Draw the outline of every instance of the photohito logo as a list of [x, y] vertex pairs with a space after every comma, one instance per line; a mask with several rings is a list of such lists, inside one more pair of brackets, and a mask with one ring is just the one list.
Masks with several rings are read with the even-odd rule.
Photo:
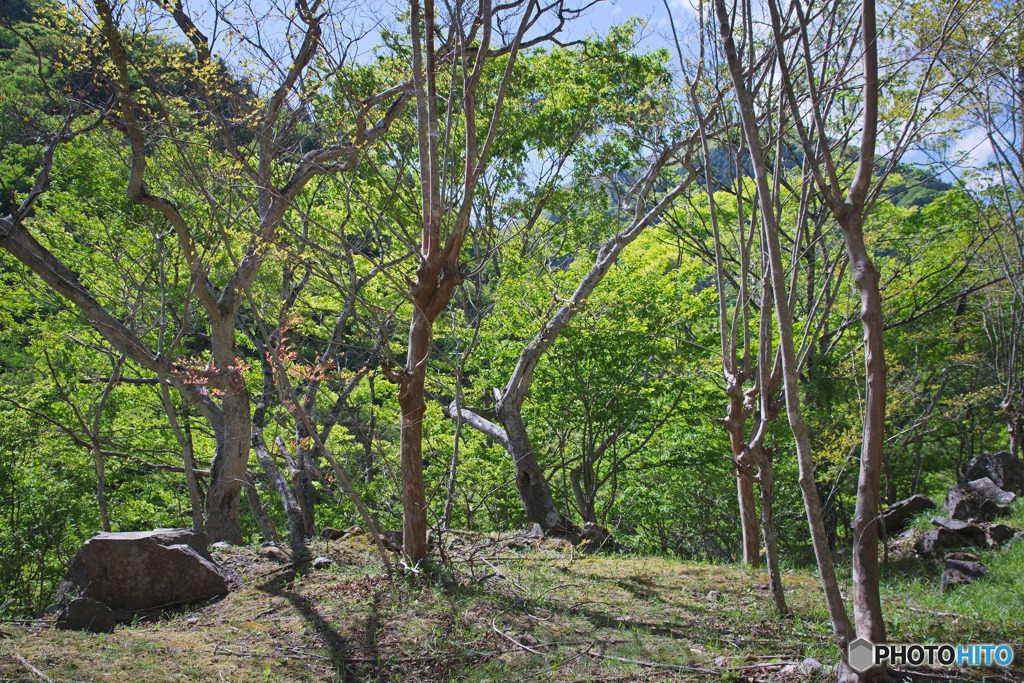
[[859, 638], [848, 645], [849, 665], [858, 672], [884, 662], [894, 666], [906, 664], [912, 665], [973, 666], [1008, 666], [1013, 662], [1014, 654], [1013, 648], [1006, 644], [982, 644], [954, 645], [946, 643], [936, 644], [882, 644], [876, 645], [865, 639]]

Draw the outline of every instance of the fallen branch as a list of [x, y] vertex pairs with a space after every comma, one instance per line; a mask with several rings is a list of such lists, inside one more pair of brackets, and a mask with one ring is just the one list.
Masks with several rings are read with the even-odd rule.
[[596, 652], [587, 652], [589, 656], [594, 657], [639, 665], [651, 668], [664, 668], [674, 670], [708, 674], [718, 674], [718, 671], [695, 667], [688, 666], [654, 662], [617, 657]]
[[592, 648], [599, 642], [595, 640], [588, 644], [585, 648], [580, 650], [572, 656], [558, 663], [554, 668], [556, 670], [574, 661], [584, 655], [589, 653]]
[[263, 653], [255, 653], [234, 651], [218, 644], [216, 645], [212, 654], [215, 655], [223, 653], [235, 656], [253, 659], [272, 659], [285, 658], [299, 660], [315, 659], [329, 662], [333, 661], [331, 658], [310, 653], [306, 654], [282, 651]]
[[800, 662], [785, 663], [787, 662], [778, 662], [774, 663], [768, 663], [743, 666], [738, 669], [740, 671], [763, 669], [782, 668], [791, 664], [797, 664]]
[[938, 616], [959, 618], [964, 619], [969, 618], [964, 615], [955, 613], [936, 611], [923, 608], [917, 605], [910, 600], [905, 600], [905, 604], [906, 608], [912, 611]]
[[534, 649], [520, 642], [499, 629], [496, 625], [496, 621], [497, 617], [495, 617], [491, 623], [492, 628], [495, 632], [522, 649], [541, 656], [546, 656], [544, 653]]
[[53, 681], [39, 670], [33, 666], [19, 654], [15, 653], [13, 656], [16, 661], [45, 683], [53, 683]]
[[492, 568], [497, 575], [506, 580], [522, 593], [526, 593], [526, 590], [518, 582], [504, 574], [501, 570], [492, 563], [485, 557], [481, 555], [479, 559]]

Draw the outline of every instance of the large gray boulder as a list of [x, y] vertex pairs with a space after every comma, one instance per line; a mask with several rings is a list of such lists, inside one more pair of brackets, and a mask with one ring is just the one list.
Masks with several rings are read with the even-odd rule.
[[227, 593], [229, 589], [225, 576], [207, 550], [208, 539], [204, 534], [184, 529], [159, 529], [145, 532], [99, 533], [84, 543], [74, 558], [57, 594], [57, 602], [63, 608], [57, 623], [81, 623], [81, 619], [70, 618], [88, 606], [91, 614], [102, 614], [105, 627], [107, 615], [91, 602], [79, 602], [82, 598], [104, 604], [122, 621], [136, 613], [219, 596]]
[[917, 494], [898, 502], [886, 508], [881, 515], [880, 524], [883, 528], [879, 531], [884, 531], [885, 535], [891, 537], [897, 534], [905, 528], [914, 515], [936, 507], [935, 503], [924, 495]]
[[994, 484], [1004, 491], [1012, 492], [1019, 495], [1024, 493], [1024, 471], [1019, 460], [1008, 451], [1000, 451], [998, 452], [987, 452], [973, 458], [964, 468], [964, 475], [961, 482], [971, 481], [987, 477], [992, 480]]
[[995, 517], [1009, 514], [1010, 510], [1009, 506], [1016, 497], [1014, 493], [1001, 489], [988, 476], [949, 487], [944, 505], [944, 509], [950, 518], [962, 520], [990, 521]]

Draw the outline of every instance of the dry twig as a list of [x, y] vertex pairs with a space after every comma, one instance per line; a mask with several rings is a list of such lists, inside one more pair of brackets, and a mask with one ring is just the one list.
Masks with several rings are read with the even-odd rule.
[[53, 683], [52, 680], [31, 664], [19, 654], [15, 653], [13, 656], [16, 661], [38, 678], [45, 683]]

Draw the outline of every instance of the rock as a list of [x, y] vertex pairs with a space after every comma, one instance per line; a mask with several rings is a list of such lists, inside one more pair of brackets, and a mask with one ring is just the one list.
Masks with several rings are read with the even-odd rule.
[[363, 529], [359, 525], [354, 525], [345, 529], [345, 534], [350, 535], [359, 535], [364, 533]]
[[990, 547], [997, 547], [1006, 544], [1014, 537], [1016, 530], [1008, 525], [998, 523], [994, 523], [987, 526], [986, 530], [988, 543]]
[[540, 546], [542, 549], [555, 551], [558, 552], [565, 552], [572, 548], [572, 543], [566, 539], [560, 538], [547, 538], [542, 540]]
[[108, 633], [113, 632], [118, 622], [114, 612], [104, 603], [94, 599], [80, 597], [71, 600], [64, 605], [56, 620], [57, 628], [63, 630], [84, 630], [96, 633]]
[[214, 550], [225, 550], [231, 547], [229, 543], [223, 541], [219, 541], [211, 545], [210, 548]]
[[311, 564], [314, 569], [326, 569], [332, 566], [332, 561], [328, 558], [321, 556], [314, 558]]
[[333, 540], [339, 540], [346, 536], [346, 532], [332, 527], [326, 527], [322, 529], [320, 536], [322, 539], [330, 541]]
[[723, 656], [719, 656], [714, 659], [714, 664], [716, 668], [720, 668], [725, 669], [733, 668], [733, 659], [729, 657]]
[[1024, 494], [1024, 471], [1019, 460], [1008, 451], [983, 453], [972, 459], [964, 468], [963, 482], [986, 478], [991, 479], [996, 486], [1003, 490], [1017, 494]]
[[805, 676], [813, 676], [819, 673], [823, 669], [821, 662], [813, 658], [809, 657], [801, 662], [796, 668], [799, 673]]
[[985, 538], [986, 534], [984, 528], [974, 523], [937, 516], [932, 516], [930, 520], [932, 524], [939, 528], [966, 536], [971, 539], [973, 545], [981, 546], [985, 545]]
[[403, 530], [399, 529], [400, 530], [392, 531], [384, 530], [380, 532], [380, 537], [385, 548], [394, 552], [402, 552], [403, 540]]
[[539, 523], [534, 523], [531, 529], [528, 534], [528, 537], [538, 539], [544, 537], [544, 533], [542, 528]]
[[974, 545], [971, 538], [942, 528], [926, 531], [915, 545], [916, 552], [923, 557], [933, 559], [940, 559], [946, 549], [969, 547]]
[[913, 516], [922, 512], [936, 507], [935, 503], [923, 495], [917, 494], [904, 500], [900, 501], [885, 509], [880, 520], [880, 526], [884, 527], [885, 534], [890, 537], [897, 534], [905, 528]]
[[[99, 533], [84, 543], [74, 558], [57, 594], [57, 600], [68, 614], [67, 622], [71, 624], [71, 604], [81, 597], [102, 603], [114, 613], [117, 620], [131, 619], [132, 613], [220, 596], [229, 592], [224, 574], [207, 550], [208, 539], [205, 534], [183, 529], [158, 529], [147, 532]], [[89, 603], [82, 603], [74, 608], [102, 619], [102, 611]]]
[[940, 580], [940, 592], [945, 592], [947, 588], [971, 583], [980, 578], [986, 578], [991, 576], [991, 572], [979, 562], [954, 559], [946, 559], [945, 568]]
[[263, 547], [258, 551], [258, 555], [263, 558], [272, 560], [283, 564], [290, 563], [292, 559], [291, 555], [284, 550], [273, 545], [268, 545]]
[[614, 539], [609, 529], [601, 525], [591, 522], [587, 522], [584, 526], [582, 532], [575, 537], [574, 542], [584, 553], [593, 553], [601, 551], [615, 551], [619, 550], [619, 545]]
[[707, 593], [705, 597], [709, 601], [717, 602], [722, 600], [722, 592], [712, 590]]
[[1016, 497], [1014, 493], [1002, 490], [988, 477], [977, 479], [949, 487], [944, 505], [944, 509], [951, 518], [962, 520], [974, 519], [978, 521], [991, 521], [994, 517], [1009, 514], [1009, 506]]
[[979, 556], [972, 552], [961, 551], [957, 552], [951, 552], [946, 554], [944, 560], [958, 560], [975, 562], [979, 562]]

